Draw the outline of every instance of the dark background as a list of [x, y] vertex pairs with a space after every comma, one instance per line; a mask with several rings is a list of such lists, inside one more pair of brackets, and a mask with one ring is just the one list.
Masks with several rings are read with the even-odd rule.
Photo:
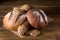
[[50, 15], [57, 16], [57, 15], [60, 16], [60, 0], [0, 0], [0, 12], [1, 18], [0, 16], [1, 20], [0, 22], [1, 22], [0, 24], [2, 24], [2, 20], [3, 16], [8, 12], [11, 11], [14, 6], [20, 6], [24, 4], [29, 4], [33, 6], [38, 9], [43, 9], [41, 10], [45, 11], [46, 14], [52, 16]]
[[42, 9], [46, 14], [54, 19], [52, 22], [53, 23], [50, 23], [46, 29], [44, 31], [42, 36], [36, 37], [31, 37], [27, 38], [29, 37], [25, 38], [22, 39], [12, 33], [8, 31], [3, 29], [3, 30], [0, 28], [0, 40], [41, 40], [39, 39], [44, 40], [56, 40], [54, 39], [59, 40], [60, 40], [60, 0], [0, 0], [0, 27], [3, 27], [2, 25], [3, 25], [2, 21], [4, 16], [10, 11], [12, 10], [14, 6], [20, 6], [24, 4], [29, 4], [33, 6], [37, 9]]

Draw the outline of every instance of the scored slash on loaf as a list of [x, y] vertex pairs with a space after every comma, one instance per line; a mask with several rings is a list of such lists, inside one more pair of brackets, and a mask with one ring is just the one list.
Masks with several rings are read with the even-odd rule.
[[[44, 11], [33, 8], [35, 8], [27, 4], [23, 5], [19, 7], [15, 7], [13, 8], [13, 11], [10, 12], [5, 15], [3, 19], [3, 25], [4, 25], [4, 28], [10, 31], [12, 31], [14, 33], [20, 36], [21, 38], [24, 37], [25, 33], [27, 33], [28, 31], [30, 31], [30, 34], [31, 36], [37, 36], [40, 35], [40, 29], [42, 29], [45, 28], [48, 25], [49, 22], [51, 22], [53, 20], [50, 17], [47, 16]], [[35, 30], [32, 30], [33, 28], [35, 28]], [[30, 30], [30, 28], [32, 29]], [[15, 31], [17, 31], [17, 33]], [[34, 32], [36, 33], [34, 34]], [[37, 29], [39, 29], [37, 30]], [[31, 31], [32, 30], [32, 31]]]

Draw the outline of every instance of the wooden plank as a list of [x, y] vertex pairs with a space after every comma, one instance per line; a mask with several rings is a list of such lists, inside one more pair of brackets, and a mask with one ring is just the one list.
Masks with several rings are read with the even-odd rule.
[[[59, 15], [60, 14], [60, 7], [59, 7], [60, 5], [59, 5], [60, 4], [60, 1], [58, 0], [58, 1], [55, 1], [55, 0], [52, 1], [49, 1], [49, 0], [46, 1], [41, 1], [39, 0], [38, 2], [37, 0], [33, 0], [33, 1], [31, 1], [29, 0], [29, 1], [26, 1], [26, 2], [24, 1], [25, 2], [21, 1], [21, 3], [17, 1], [17, 2], [14, 3], [14, 2], [5, 2], [0, 4], [0, 19], [1, 21], [0, 21], [0, 24], [2, 23], [2, 19], [3, 17], [7, 12], [9, 12], [10, 10], [12, 10], [12, 7], [15, 6], [15, 4], [21, 5], [25, 3], [32, 4], [33, 6], [36, 7], [37, 9], [41, 9], [43, 10], [55, 20], [53, 21], [51, 23], [49, 23], [49, 25], [44, 29], [43, 34], [38, 37], [25, 36], [27, 37], [21, 38], [16, 35], [14, 33], [11, 32], [10, 31], [6, 30], [4, 28], [1, 28], [2, 26], [0, 25], [1, 27], [0, 27], [0, 40], [60, 40], [60, 15]], [[29, 1], [30, 1], [30, 2]], [[28, 3], [29, 2], [29, 3]]]
[[5, 30], [5, 29], [0, 27], [0, 40], [55, 40], [60, 39], [60, 17], [54, 17], [54, 21], [53, 21], [50, 23], [49, 24], [43, 31], [43, 34], [38, 37], [35, 37], [27, 36], [23, 38], [18, 37], [18, 36], [11, 32], [7, 30]]

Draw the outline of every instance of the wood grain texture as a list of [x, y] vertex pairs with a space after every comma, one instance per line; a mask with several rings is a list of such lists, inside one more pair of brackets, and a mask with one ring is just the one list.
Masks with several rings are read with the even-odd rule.
[[[27, 1], [23, 0], [22, 2], [21, 0], [18, 2], [19, 1], [14, 1], [10, 2], [12, 1], [8, 2], [10, 1], [6, 2], [8, 1], [2, 2], [0, 4], [0, 40], [60, 40], [60, 1], [58, 0], [45, 0], [41, 1], [43, 0], [39, 1], [41, 0], [36, 1], [38, 0], [29, 1], [31, 0]], [[26, 36], [25, 38], [21, 38], [16, 35], [15, 35], [11, 32], [7, 30], [3, 29], [5, 28], [1, 28], [2, 26], [1, 27], [2, 23], [2, 20], [5, 14], [12, 10], [13, 7], [17, 5], [20, 6], [23, 4], [25, 4], [26, 3], [31, 4], [33, 6], [38, 9], [43, 9], [41, 10], [45, 11], [45, 13], [49, 16], [50, 16], [55, 20], [50, 23], [49, 24], [47, 27], [48, 28], [45, 28], [42, 35], [38, 37], [34, 37]]]
[[55, 40], [60, 39], [60, 22], [58, 22], [60, 19], [60, 17], [55, 17], [53, 22], [49, 23], [49, 25], [43, 30], [43, 34], [38, 37], [35, 37], [27, 36], [23, 38], [21, 38], [9, 31], [4, 29], [5, 28], [0, 27], [0, 40], [53, 40], [57, 39]]

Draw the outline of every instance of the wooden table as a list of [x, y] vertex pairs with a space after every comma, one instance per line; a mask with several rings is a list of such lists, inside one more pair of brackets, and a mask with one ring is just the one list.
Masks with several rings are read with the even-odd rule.
[[[41, 1], [41, 3], [38, 2], [40, 1], [35, 0], [37, 1], [31, 1], [28, 3], [28, 1], [25, 1], [27, 2], [23, 1], [25, 2], [21, 1], [21, 2], [16, 1], [18, 2], [11, 2], [13, 3], [9, 2], [4, 2], [0, 3], [0, 27], [1, 25], [0, 29], [0, 40], [60, 40], [60, 6], [59, 8], [60, 4], [59, 6], [60, 2], [60, 1]], [[19, 5], [24, 4], [24, 2], [26, 3], [30, 4], [31, 2], [33, 6], [38, 9], [40, 9], [44, 10], [47, 15], [52, 17], [54, 20], [50, 23], [49, 24], [44, 30], [42, 35], [38, 37], [33, 37], [27, 36], [23, 38], [21, 38], [11, 32], [7, 30], [6, 30], [1, 26], [2, 24], [2, 20], [4, 15], [8, 12], [12, 10], [13, 6], [17, 3]], [[32, 2], [33, 2], [34, 3], [32, 3]], [[43, 4], [43, 5], [42, 6], [42, 4]]]

